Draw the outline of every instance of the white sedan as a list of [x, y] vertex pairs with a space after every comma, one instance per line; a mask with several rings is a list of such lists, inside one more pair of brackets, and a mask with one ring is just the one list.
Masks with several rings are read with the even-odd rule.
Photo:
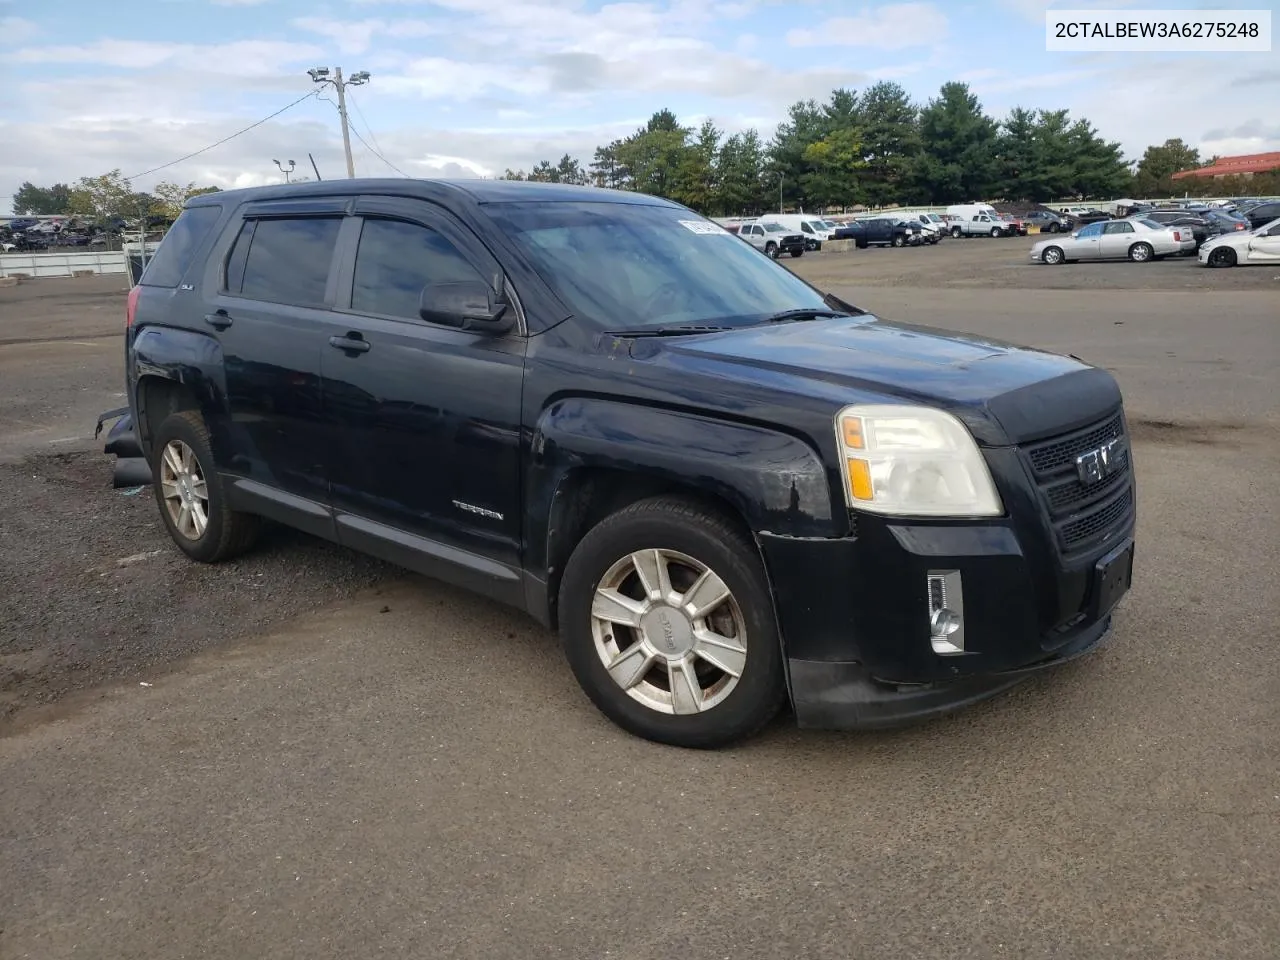
[[1147, 262], [1160, 257], [1177, 255], [1194, 250], [1194, 238], [1188, 230], [1167, 227], [1155, 221], [1140, 217], [1128, 219], [1105, 221], [1090, 224], [1066, 236], [1058, 236], [1035, 243], [1030, 252], [1030, 260], [1052, 265], [1073, 261], [1094, 261], [1110, 259], [1127, 259], [1137, 262]]
[[1224, 267], [1249, 264], [1280, 263], [1280, 217], [1250, 231], [1238, 231], [1210, 239], [1201, 246], [1198, 258], [1201, 265], [1216, 267]]

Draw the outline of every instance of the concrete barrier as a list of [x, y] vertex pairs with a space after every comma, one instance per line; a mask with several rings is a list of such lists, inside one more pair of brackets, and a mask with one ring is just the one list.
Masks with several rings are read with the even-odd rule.
[[822, 247], [822, 252], [847, 252], [854, 249], [856, 245], [856, 241], [849, 239], [836, 239], [824, 241]]
[[21, 282], [19, 278], [15, 276], [11, 276], [7, 277], [0, 277], [0, 288], [11, 287], [17, 286]]

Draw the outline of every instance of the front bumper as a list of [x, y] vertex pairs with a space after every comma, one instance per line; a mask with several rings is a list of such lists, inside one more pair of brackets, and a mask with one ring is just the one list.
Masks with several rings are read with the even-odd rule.
[[[1008, 517], [988, 522], [915, 522], [859, 514], [855, 537], [802, 539], [759, 533], [788, 664], [790, 693], [800, 726], [849, 729], [884, 727], [949, 711], [1008, 689], [1032, 672], [1060, 664], [1094, 649], [1107, 633], [1115, 603], [1127, 592], [1132, 578], [1133, 530], [1132, 521], [1090, 552], [1065, 559], [1033, 517]], [[946, 570], [961, 572], [964, 630], [963, 653], [935, 653], [929, 626], [928, 574]]]

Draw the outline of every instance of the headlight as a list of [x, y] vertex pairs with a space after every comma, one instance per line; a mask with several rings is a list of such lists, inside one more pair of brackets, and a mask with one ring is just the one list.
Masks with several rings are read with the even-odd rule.
[[974, 517], [1002, 515], [1003, 507], [986, 464], [970, 433], [955, 416], [929, 407], [902, 405], [856, 405], [843, 408], [834, 420], [842, 462], [846, 500], [850, 507], [877, 513], [902, 516]]

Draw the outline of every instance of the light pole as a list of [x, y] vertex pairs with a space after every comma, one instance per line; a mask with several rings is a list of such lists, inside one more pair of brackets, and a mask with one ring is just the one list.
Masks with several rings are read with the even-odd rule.
[[779, 176], [779, 212], [780, 216], [784, 212], [783, 205], [783, 188], [784, 176], [780, 171]]
[[340, 67], [334, 67], [331, 75], [328, 67], [321, 67], [307, 70], [312, 80], [316, 84], [333, 84], [337, 94], [337, 102], [340, 118], [348, 177], [355, 178], [354, 164], [351, 149], [345, 95], [345, 90], [348, 85], [360, 85], [369, 81], [371, 77], [367, 71], [360, 71], [351, 75], [345, 82]]
[[295, 168], [295, 160], [287, 160], [288, 168], [284, 167], [279, 160], [272, 160], [283, 173], [286, 183], [290, 183], [290, 175]]

